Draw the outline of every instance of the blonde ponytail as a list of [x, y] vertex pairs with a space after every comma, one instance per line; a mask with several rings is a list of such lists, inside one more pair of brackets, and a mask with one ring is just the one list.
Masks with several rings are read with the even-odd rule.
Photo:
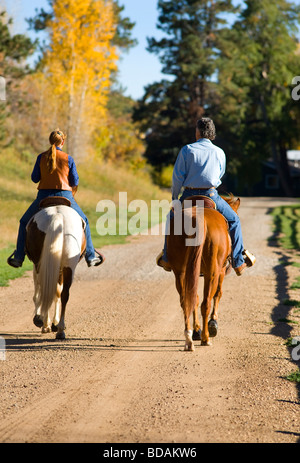
[[56, 169], [56, 145], [54, 144], [52, 144], [47, 153], [47, 167], [50, 174]]
[[56, 147], [60, 145], [66, 138], [66, 136], [63, 132], [58, 129], [57, 129], [51, 133], [49, 137], [49, 141], [51, 145], [50, 149], [46, 152], [47, 160], [47, 167], [50, 174], [56, 169]]

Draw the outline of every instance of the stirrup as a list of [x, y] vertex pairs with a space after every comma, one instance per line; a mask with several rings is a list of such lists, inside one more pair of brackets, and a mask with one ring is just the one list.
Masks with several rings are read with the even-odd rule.
[[95, 249], [95, 254], [97, 254], [101, 261], [99, 265], [103, 263], [105, 260], [105, 256], [101, 254], [101, 253], [96, 250]]
[[105, 261], [105, 257], [100, 253], [98, 251], [94, 250], [95, 252], [95, 256], [92, 260], [88, 261], [87, 262], [88, 267], [94, 266], [95, 267], [99, 266], [100, 265]]
[[247, 267], [251, 267], [255, 264], [256, 260], [256, 257], [247, 250], [244, 250], [242, 253]]
[[7, 262], [11, 267], [18, 268], [22, 267], [23, 261], [20, 260], [15, 258], [14, 255], [15, 255], [15, 251], [8, 257]]

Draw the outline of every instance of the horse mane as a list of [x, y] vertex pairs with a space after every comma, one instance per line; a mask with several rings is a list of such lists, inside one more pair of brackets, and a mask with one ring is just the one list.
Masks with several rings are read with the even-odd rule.
[[233, 210], [237, 211], [238, 208], [240, 204], [240, 198], [236, 198], [233, 193], [226, 193], [226, 196], [222, 195], [221, 197], [231, 206]]
[[235, 201], [235, 197], [233, 193], [225, 193], [225, 194], [220, 196], [230, 205], [232, 205]]

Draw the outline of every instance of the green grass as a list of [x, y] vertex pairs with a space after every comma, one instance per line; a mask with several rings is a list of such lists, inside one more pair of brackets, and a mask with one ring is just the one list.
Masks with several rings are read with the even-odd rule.
[[293, 324], [299, 324], [298, 322], [287, 318], [280, 318], [276, 321], [281, 322]]
[[299, 369], [295, 371], [286, 376], [286, 379], [292, 382], [300, 383], [300, 371]]
[[300, 344], [300, 341], [297, 341], [296, 339], [296, 342], [294, 337], [291, 337], [287, 339], [286, 344], [289, 347], [294, 347]]
[[14, 248], [13, 246], [7, 247], [9, 248], [0, 249], [0, 286], [8, 286], [9, 281], [23, 276], [25, 272], [32, 269], [32, 263], [26, 258], [21, 268], [13, 268], [8, 265], [6, 261], [9, 255], [13, 252]]
[[282, 302], [283, 306], [284, 305], [290, 306], [298, 308], [300, 307], [300, 301], [299, 301], [292, 299], [284, 299]]
[[[274, 235], [272, 238], [276, 237], [279, 244], [285, 249], [299, 251], [300, 249], [300, 204], [296, 204], [289, 206], [282, 206], [274, 208], [272, 212], [274, 228]], [[289, 288], [295, 290], [300, 289], [300, 277], [299, 275]], [[291, 265], [298, 268], [300, 267], [300, 262], [288, 262], [286, 263], [282, 263], [282, 265]]]
[[276, 235], [280, 245], [286, 249], [291, 249], [300, 250], [300, 204], [296, 204], [297, 205], [275, 207], [272, 212], [274, 227], [274, 235]]
[[299, 289], [300, 287], [300, 277], [297, 277], [294, 283], [292, 283], [291, 288], [292, 289]]

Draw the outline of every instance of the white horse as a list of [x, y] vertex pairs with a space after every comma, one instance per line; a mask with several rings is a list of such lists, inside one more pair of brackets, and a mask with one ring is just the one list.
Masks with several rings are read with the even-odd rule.
[[[33, 299], [35, 304], [35, 315], [33, 320], [35, 325], [42, 328], [43, 334], [52, 331], [57, 332], [56, 339], [65, 339], [65, 311], [69, 296], [69, 291], [72, 284], [76, 266], [79, 262], [84, 252], [86, 244], [84, 229], [84, 222], [77, 212], [70, 207], [65, 205], [54, 205], [40, 210], [31, 220], [27, 226], [26, 251], [29, 258], [34, 263], [33, 274], [35, 291]], [[53, 321], [51, 326], [49, 311], [53, 303], [55, 303], [55, 309]], [[46, 198], [51, 199], [51, 203], [55, 204], [55, 198]]]

